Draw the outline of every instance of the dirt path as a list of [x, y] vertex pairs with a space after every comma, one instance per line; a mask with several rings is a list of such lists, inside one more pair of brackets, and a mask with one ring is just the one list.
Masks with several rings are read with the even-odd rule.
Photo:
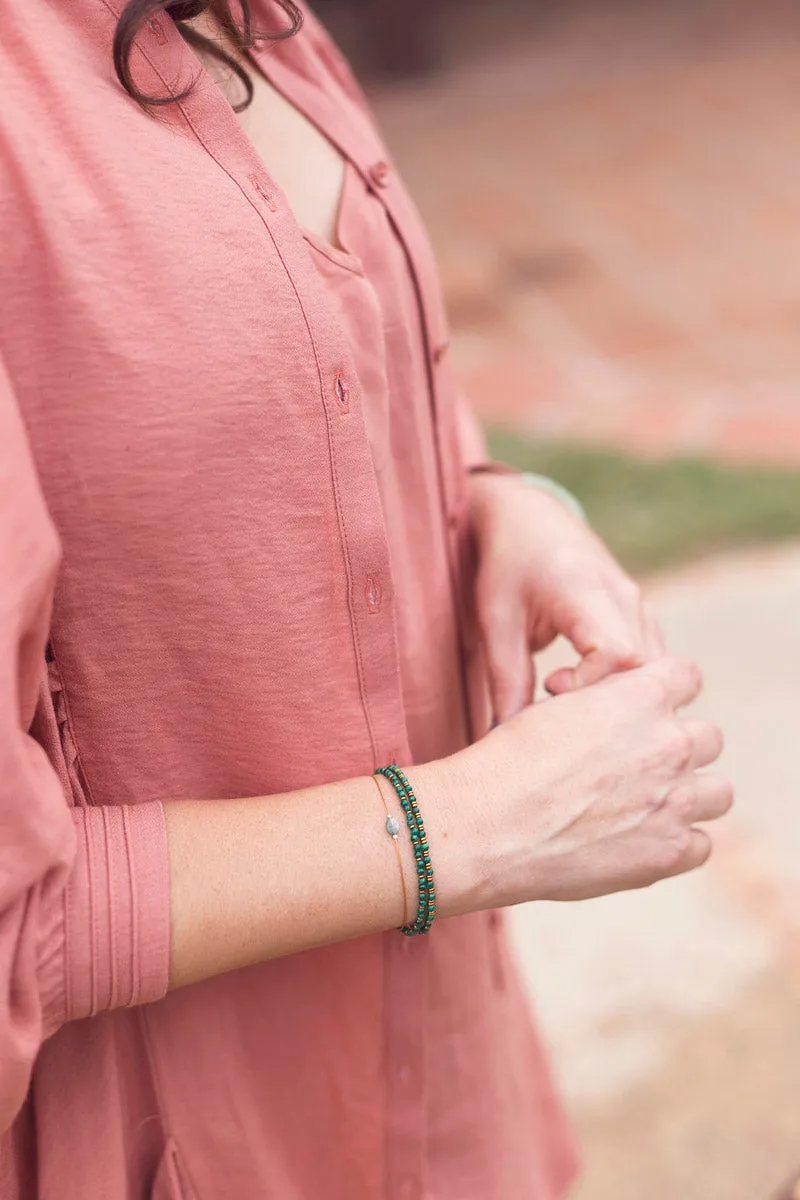
[[702, 664], [708, 682], [702, 707], [722, 722], [728, 739], [724, 766], [738, 784], [738, 805], [719, 835], [717, 852], [707, 870], [650, 890], [575, 906], [530, 906], [514, 913], [513, 925], [523, 967], [548, 1033], [584, 1142], [588, 1168], [575, 1200], [767, 1200], [800, 1160], [800, 546], [697, 565], [652, 585], [673, 651], [689, 654]]

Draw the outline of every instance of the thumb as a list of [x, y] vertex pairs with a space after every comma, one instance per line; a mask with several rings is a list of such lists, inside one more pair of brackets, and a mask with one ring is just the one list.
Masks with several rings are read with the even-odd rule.
[[582, 656], [576, 666], [555, 671], [545, 682], [547, 690], [556, 695], [592, 686], [611, 675], [641, 666], [644, 660], [643, 649], [638, 642], [638, 630], [634, 631], [607, 596], [596, 604], [591, 620], [580, 620], [566, 633], [574, 648]]
[[506, 721], [532, 702], [535, 680], [533, 661], [528, 641], [526, 615], [521, 607], [503, 606], [486, 602], [479, 616], [486, 659], [490, 691], [494, 716], [497, 722]]
[[555, 696], [578, 690], [600, 681], [609, 673], [603, 656], [598, 651], [592, 650], [574, 667], [566, 667], [558, 669], [549, 675], [545, 681], [544, 686], [546, 691]]
[[552, 673], [545, 681], [545, 689], [553, 695], [579, 690], [596, 684], [614, 674], [641, 666], [643, 661], [635, 652], [622, 649], [605, 648], [594, 648], [586, 653], [578, 664], [572, 668], [562, 668]]

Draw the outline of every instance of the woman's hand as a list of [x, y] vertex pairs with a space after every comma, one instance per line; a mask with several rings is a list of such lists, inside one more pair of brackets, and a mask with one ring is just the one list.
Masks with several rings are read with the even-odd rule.
[[639, 590], [595, 534], [557, 499], [512, 475], [475, 474], [470, 479], [471, 518], [478, 549], [477, 612], [485, 649], [495, 718], [502, 722], [522, 710], [531, 700], [535, 683], [532, 656], [563, 634], [582, 658], [577, 667], [554, 672], [546, 681], [547, 689], [557, 695], [599, 682], [608, 675], [640, 666], [665, 654], [659, 625]]
[[[699, 865], [709, 854], [708, 837], [693, 826], [723, 814], [732, 801], [728, 782], [696, 773], [720, 754], [721, 734], [712, 724], [679, 721], [675, 710], [695, 697], [701, 682], [693, 665], [665, 659], [525, 710], [478, 742], [448, 758], [407, 768], [423, 813], [435, 874], [438, 913], [443, 917], [535, 899], [577, 899], [640, 886]], [[166, 803], [171, 885], [171, 987], [177, 987], [264, 960], [392, 928], [404, 921], [403, 893], [394, 847], [386, 832], [384, 808], [372, 778], [356, 778], [280, 795]], [[416, 880], [411, 840], [400, 838], [406, 881]]]
[[710, 838], [695, 826], [726, 814], [734, 797], [728, 780], [698, 772], [718, 759], [723, 743], [719, 729], [709, 722], [680, 720], [676, 711], [696, 699], [702, 684], [696, 666], [680, 660], [665, 659], [527, 709], [470, 747], [442, 763], [413, 769], [420, 796], [429, 788], [424, 773], [435, 770], [439, 784], [446, 775], [445, 823], [433, 831], [430, 844], [440, 878], [437, 889], [447, 914], [538, 899], [576, 900], [643, 886], [702, 865], [711, 851]]

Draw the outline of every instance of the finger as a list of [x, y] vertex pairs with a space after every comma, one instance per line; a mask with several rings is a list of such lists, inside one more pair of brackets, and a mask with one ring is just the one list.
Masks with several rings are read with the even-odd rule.
[[642, 680], [655, 679], [663, 685], [665, 701], [673, 711], [684, 707], [695, 701], [703, 688], [703, 679], [698, 667], [689, 659], [666, 657], [644, 665], [634, 675]]
[[650, 602], [645, 600], [641, 604], [640, 619], [642, 630], [645, 654], [648, 661], [653, 661], [665, 656], [665, 643], [659, 620], [653, 607]]
[[550, 674], [545, 681], [545, 688], [553, 696], [575, 691], [601, 681], [612, 672], [604, 658], [597, 650], [591, 650], [576, 667], [561, 668]]
[[662, 878], [677, 876], [700, 868], [707, 862], [711, 855], [713, 847], [711, 839], [705, 830], [693, 828], [689, 831], [689, 836], [686, 849], [677, 862]]
[[685, 722], [683, 726], [684, 730], [690, 737], [692, 745], [692, 750], [689, 768], [695, 770], [712, 765], [720, 756], [724, 748], [724, 737], [719, 727], [710, 722], [697, 720]]
[[486, 657], [491, 700], [495, 721], [500, 722], [507, 720], [532, 702], [534, 684], [534, 666], [528, 643], [525, 615], [522, 610], [485, 603], [479, 615]]
[[558, 669], [548, 677], [545, 687], [554, 695], [577, 690], [597, 684], [611, 675], [633, 669], [642, 665], [645, 660], [642, 645], [623, 628], [609, 630], [608, 623], [603, 631], [598, 631], [593, 644], [586, 636], [572, 636], [573, 645], [582, 655], [581, 660], [575, 667]]
[[555, 696], [569, 692], [573, 690], [574, 668], [560, 668], [547, 676], [543, 684], [544, 688], [550, 695]]
[[620, 642], [612, 645], [606, 644], [588, 651], [577, 666], [570, 668], [562, 668], [552, 674], [547, 678], [545, 686], [554, 695], [589, 687], [602, 681], [612, 675], [639, 667], [644, 663], [644, 656], [640, 650]]
[[730, 780], [714, 774], [703, 774], [686, 781], [673, 790], [667, 798], [666, 803], [679, 811], [682, 819], [689, 825], [718, 819], [730, 812], [734, 799], [734, 789]]
[[598, 593], [591, 602], [591, 615], [576, 621], [574, 625], [563, 630], [581, 657], [580, 663], [572, 669], [562, 671], [552, 681], [558, 691], [574, 690], [594, 685], [611, 675], [630, 670], [643, 665], [647, 659], [639, 603], [617, 598], [611, 591]]

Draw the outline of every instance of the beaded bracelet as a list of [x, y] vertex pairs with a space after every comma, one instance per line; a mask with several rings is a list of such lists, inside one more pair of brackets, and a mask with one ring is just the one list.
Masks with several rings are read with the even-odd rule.
[[410, 783], [401, 769], [393, 765], [379, 768], [376, 773], [386, 778], [395, 790], [407, 821], [415, 859], [419, 895], [417, 915], [413, 923], [402, 925], [401, 930], [407, 937], [428, 933], [436, 916], [434, 878], [428, 843], [418, 804]]

